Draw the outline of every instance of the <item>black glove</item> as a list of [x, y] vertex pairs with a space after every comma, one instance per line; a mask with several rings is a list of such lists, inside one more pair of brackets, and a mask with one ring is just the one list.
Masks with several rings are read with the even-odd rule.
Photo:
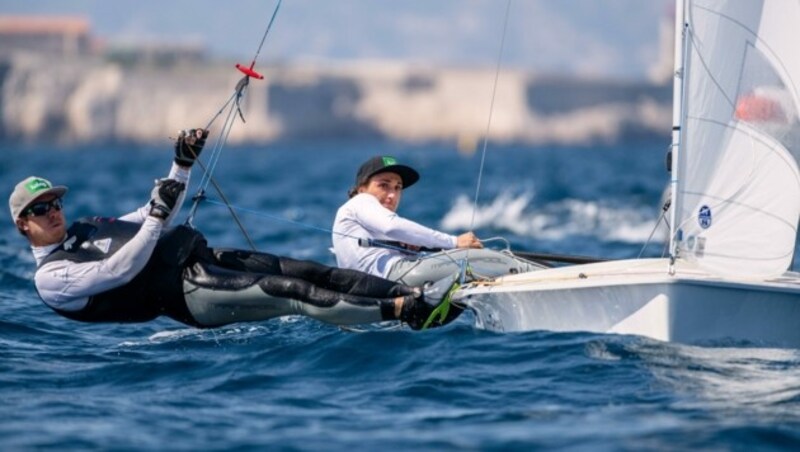
[[169, 216], [179, 197], [185, 188], [185, 183], [170, 179], [158, 179], [151, 194], [150, 209], [149, 215], [160, 219], [164, 220]]
[[179, 135], [175, 143], [175, 161], [178, 165], [186, 167], [191, 167], [200, 154], [202, 150], [209, 132], [203, 129], [190, 129], [180, 131]]

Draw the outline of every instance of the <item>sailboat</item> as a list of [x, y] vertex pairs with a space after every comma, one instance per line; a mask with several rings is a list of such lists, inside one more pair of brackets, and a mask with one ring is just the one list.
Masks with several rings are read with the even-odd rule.
[[540, 330], [629, 334], [682, 343], [735, 343], [800, 348], [800, 273], [791, 272], [800, 217], [800, 124], [797, 113], [800, 108], [800, 3], [781, 0], [679, 0], [676, 5], [675, 69], [670, 177], [670, 240], [667, 257], [609, 261], [539, 270], [468, 284], [455, 293], [453, 300], [473, 310], [478, 328], [504, 332]]

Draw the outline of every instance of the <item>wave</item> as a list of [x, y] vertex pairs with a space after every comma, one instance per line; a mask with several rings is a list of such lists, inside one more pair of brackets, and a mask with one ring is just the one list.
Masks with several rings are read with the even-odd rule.
[[5, 239], [0, 239], [0, 286], [7, 290], [28, 287], [31, 283], [36, 266], [30, 251], [22, 238], [18, 243], [8, 244]]
[[746, 411], [764, 418], [768, 417], [781, 419], [796, 415], [797, 403], [800, 399], [800, 375], [797, 371], [800, 355], [799, 350], [764, 348], [758, 343], [742, 343], [727, 341], [697, 345], [673, 344], [647, 340], [630, 344], [629, 351], [636, 354], [659, 382], [678, 394], [691, 394], [691, 397], [680, 401], [680, 408], [697, 409], [715, 409], [721, 412], [739, 412]]
[[[525, 192], [520, 194], [504, 191], [487, 204], [479, 205], [477, 209], [473, 209], [473, 201], [464, 195], [457, 198], [453, 206], [441, 220], [440, 225], [445, 230], [490, 229], [510, 232], [521, 237], [531, 237], [542, 240], [562, 240], [570, 237], [583, 236], [595, 237], [600, 240], [628, 243], [645, 243], [652, 233], [658, 219], [653, 208], [642, 206], [622, 206], [612, 202], [566, 199], [538, 206], [534, 205], [535, 196], [533, 192]], [[663, 239], [665, 235], [665, 227], [661, 226], [653, 238]]]

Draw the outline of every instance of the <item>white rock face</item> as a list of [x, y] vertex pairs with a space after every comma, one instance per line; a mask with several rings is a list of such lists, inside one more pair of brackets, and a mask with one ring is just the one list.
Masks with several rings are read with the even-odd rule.
[[[584, 144], [620, 140], [631, 134], [669, 137], [671, 110], [667, 86], [635, 84], [629, 87], [615, 82], [572, 79], [544, 83], [532, 75], [510, 70], [500, 71], [493, 104], [494, 69], [436, 68], [377, 61], [341, 66], [286, 66], [261, 68], [266, 80], [251, 80], [241, 108], [247, 124], [237, 123], [230, 134], [229, 143], [264, 143], [278, 139], [357, 138], [383, 138], [410, 141], [451, 141], [467, 152], [475, 149], [486, 133], [490, 115], [489, 139], [501, 142]], [[205, 127], [232, 94], [240, 75], [231, 65], [221, 63], [163, 68], [148, 66], [125, 67], [95, 59], [44, 60], [21, 53], [0, 61], [2, 136], [10, 140], [76, 143], [124, 142], [163, 143], [184, 127]], [[226, 110], [215, 120], [213, 129], [221, 127], [227, 116]]]

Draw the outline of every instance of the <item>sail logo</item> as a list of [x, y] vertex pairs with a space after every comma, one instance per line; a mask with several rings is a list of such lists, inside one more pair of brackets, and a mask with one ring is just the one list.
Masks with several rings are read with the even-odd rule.
[[699, 210], [698, 215], [698, 222], [701, 228], [706, 229], [710, 227], [712, 223], [712, 216], [711, 209], [707, 205], [703, 205]]

